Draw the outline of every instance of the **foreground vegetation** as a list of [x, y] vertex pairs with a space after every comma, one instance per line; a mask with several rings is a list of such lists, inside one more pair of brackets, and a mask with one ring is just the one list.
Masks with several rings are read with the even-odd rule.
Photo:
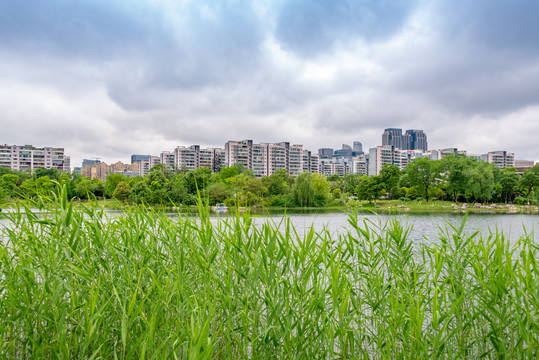
[[251, 216], [237, 214], [217, 223], [212, 223], [199, 197], [199, 217], [172, 219], [151, 209], [128, 207], [123, 216], [107, 218], [103, 208], [95, 206], [74, 207], [64, 186], [50, 201], [40, 196], [31, 204], [44, 212], [34, 213], [24, 204], [15, 212], [4, 215], [9, 222], [2, 230], [0, 255], [0, 358], [121, 358], [235, 359], [432, 358], [537, 358], [539, 350], [539, 288], [538, 249], [531, 236], [511, 243], [500, 233], [486, 235], [465, 233], [464, 226], [442, 228], [439, 238], [420, 244], [408, 241], [408, 231], [395, 221], [384, 224], [368, 223], [352, 212], [349, 230], [341, 234], [310, 230], [297, 235], [291, 222], [254, 224]]
[[53, 169], [38, 169], [32, 174], [0, 167], [0, 202], [12, 202], [25, 197], [35, 197], [48, 194], [59, 183], [66, 186], [68, 199], [115, 199], [124, 204], [147, 204], [165, 206], [195, 206], [197, 199], [197, 192], [201, 191], [211, 204], [224, 203], [228, 206], [290, 207], [341, 207], [357, 205], [359, 200], [374, 204], [380, 201], [397, 200], [404, 202], [428, 203], [432, 200], [459, 203], [481, 203], [514, 204], [530, 206], [539, 204], [539, 164], [525, 171], [521, 177], [514, 168], [498, 169], [492, 164], [461, 156], [447, 156], [440, 160], [433, 161], [426, 158], [414, 159], [403, 172], [395, 165], [383, 167], [377, 176], [362, 176], [358, 174], [325, 176], [318, 174], [303, 173], [294, 178], [284, 170], [278, 170], [270, 176], [257, 178], [240, 164], [224, 168], [218, 173], [212, 174], [209, 169], [201, 168], [191, 171], [184, 170], [172, 171], [159, 164], [152, 168], [148, 176], [128, 178], [121, 174], [109, 174], [105, 182], [84, 178], [77, 174], [65, 174]]

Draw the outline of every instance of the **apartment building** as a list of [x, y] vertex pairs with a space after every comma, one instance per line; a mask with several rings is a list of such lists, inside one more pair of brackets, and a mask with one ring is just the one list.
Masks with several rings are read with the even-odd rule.
[[375, 175], [379, 175], [380, 171], [384, 165], [397, 165], [402, 171], [407, 163], [408, 159], [404, 152], [400, 149], [392, 145], [384, 145], [369, 149], [369, 164], [368, 173], [370, 176]]
[[319, 155], [315, 154], [312, 154], [311, 151], [305, 149], [302, 153], [302, 172], [317, 173], [319, 172], [319, 163], [320, 159]]
[[252, 170], [252, 160], [253, 140], [244, 140], [242, 141], [228, 141], [225, 145], [225, 165], [229, 167], [241, 163], [245, 167], [250, 170]]
[[253, 144], [252, 147], [251, 154], [252, 158], [251, 163], [253, 174], [258, 177], [268, 176], [268, 144]]
[[368, 174], [368, 168], [367, 159], [364, 153], [359, 155], [343, 157], [345, 156], [335, 156], [331, 158], [325, 159], [320, 159], [320, 173], [327, 176], [336, 175], [343, 176], [351, 174], [366, 175]]
[[127, 177], [132, 177], [136, 176], [140, 174], [140, 165], [138, 161], [132, 164], [125, 164], [120, 161], [115, 163], [110, 165], [102, 162], [98, 164], [92, 165], [87, 165], [81, 169], [81, 175], [85, 177], [89, 177], [91, 179], [98, 179], [104, 182], [106, 181], [106, 177], [110, 174], [121, 174]]
[[508, 167], [515, 167], [515, 157], [514, 153], [510, 153], [506, 151], [501, 150], [499, 151], [493, 151], [483, 155], [481, 159], [487, 162], [492, 163], [498, 168], [502, 169]]
[[255, 143], [251, 140], [245, 140], [241, 141], [228, 141], [225, 145], [225, 166], [233, 166], [240, 163], [253, 173], [256, 177], [269, 176], [275, 172], [284, 169], [291, 175], [296, 176], [305, 171], [313, 171], [311, 166], [315, 161], [316, 173], [318, 170], [318, 156], [314, 157], [308, 152], [304, 154], [303, 145], [291, 145], [287, 142], [273, 143]]
[[160, 155], [160, 163], [165, 165], [166, 168], [170, 170], [176, 170], [177, 168], [175, 158], [175, 152], [173, 151], [163, 151]]
[[139, 163], [139, 175], [142, 176], [148, 175], [153, 167], [160, 163], [161, 159], [159, 156], [151, 156], [149, 155], [143, 159], [139, 160], [136, 160], [132, 163], [136, 162]]
[[290, 145], [288, 152], [288, 168], [289, 174], [293, 176], [297, 176], [303, 172], [303, 145]]
[[0, 145], [0, 167], [7, 167], [13, 170], [28, 171], [32, 171], [38, 168], [46, 168], [48, 169], [55, 168], [61, 171], [70, 172], [70, 159], [64, 153], [64, 148], [52, 147], [35, 147], [31, 145]]

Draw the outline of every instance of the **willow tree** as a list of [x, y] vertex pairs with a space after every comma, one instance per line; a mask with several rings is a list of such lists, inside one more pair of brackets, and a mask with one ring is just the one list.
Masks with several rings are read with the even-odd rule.
[[298, 206], [309, 207], [313, 205], [314, 199], [314, 189], [312, 185], [311, 177], [312, 177], [310, 173], [306, 172], [299, 175], [296, 180], [295, 184], [293, 188], [293, 196], [295, 201]]

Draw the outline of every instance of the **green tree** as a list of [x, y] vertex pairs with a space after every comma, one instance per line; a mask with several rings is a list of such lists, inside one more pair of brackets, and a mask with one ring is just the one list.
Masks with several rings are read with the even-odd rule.
[[95, 198], [99, 196], [104, 196], [105, 187], [103, 182], [97, 179], [92, 180], [85, 178], [78, 182], [74, 189], [75, 195], [82, 199], [90, 199]]
[[122, 174], [111, 173], [107, 176], [105, 184], [105, 192], [106, 196], [112, 198], [114, 194], [114, 192], [117, 186], [120, 182], [125, 182], [127, 185], [128, 179]]
[[441, 166], [447, 182], [447, 187], [446, 191], [451, 195], [454, 202], [457, 203], [460, 195], [466, 194], [466, 191], [470, 182], [470, 175], [472, 170], [477, 164], [476, 160], [462, 156], [448, 155], [442, 159]]
[[219, 203], [224, 203], [226, 199], [233, 197], [234, 193], [231, 187], [226, 185], [221, 182], [217, 182], [209, 185], [208, 188], [208, 195], [210, 199], [212, 204]]
[[13, 197], [17, 195], [17, 189], [18, 189], [17, 185], [19, 178], [17, 175], [9, 173], [5, 173], [7, 174], [2, 175], [0, 179], [0, 187], [4, 189], [5, 198], [6, 197]]
[[233, 166], [229, 167], [222, 167], [219, 173], [220, 178], [223, 182], [230, 178], [232, 178], [238, 175], [239, 175], [238, 167], [236, 166]]
[[121, 181], [121, 182], [117, 184], [113, 193], [113, 197], [118, 200], [123, 201], [127, 201], [129, 198], [131, 194], [131, 188], [127, 182]]
[[37, 191], [39, 194], [44, 195], [50, 195], [51, 191], [54, 189], [55, 185], [48, 176], [41, 176], [35, 180]]
[[421, 157], [417, 158], [407, 165], [406, 169], [406, 173], [408, 176], [408, 180], [412, 186], [419, 186], [422, 190], [424, 196], [428, 204], [429, 198], [429, 188], [434, 185], [440, 175], [439, 162], [428, 159], [428, 158]]
[[360, 182], [356, 188], [356, 194], [360, 200], [368, 200], [370, 204], [374, 201], [376, 204], [376, 200], [380, 197], [380, 193], [382, 189], [380, 176], [369, 176], [365, 175], [361, 177]]
[[505, 168], [501, 170], [500, 189], [500, 194], [503, 199], [505, 203], [512, 202], [515, 196], [515, 193], [517, 190], [520, 178], [516, 172], [516, 168], [512, 167], [508, 167], [510, 168]]
[[384, 189], [391, 199], [398, 197], [399, 191], [399, 183], [401, 175], [401, 171], [397, 165], [384, 165], [380, 171], [380, 186]]
[[488, 202], [491, 198], [493, 194], [495, 182], [494, 181], [494, 165], [483, 161], [479, 161], [476, 166], [471, 169], [469, 175], [469, 179], [468, 192], [477, 200], [484, 202]]
[[307, 172], [298, 175], [295, 183], [293, 189], [293, 196], [294, 200], [298, 206], [307, 207], [313, 206], [314, 200], [314, 189], [312, 185], [311, 179], [312, 175]]
[[194, 195], [197, 195], [197, 190], [202, 193], [208, 187], [211, 176], [211, 170], [207, 168], [199, 168], [195, 170], [189, 171], [186, 175], [186, 184], [188, 192]]
[[145, 202], [146, 203], [151, 202], [152, 198], [152, 192], [149, 187], [145, 181], [141, 181], [143, 182], [138, 182], [132, 187], [131, 192], [129, 199], [131, 202], [140, 204], [141, 203]]
[[281, 169], [273, 173], [269, 176], [262, 178], [262, 183], [267, 189], [269, 195], [284, 195], [289, 191], [290, 187], [290, 177], [285, 169]]
[[330, 197], [330, 185], [325, 176], [314, 172], [311, 176], [311, 182], [314, 193], [314, 197], [313, 202], [314, 206], [320, 207], [325, 206], [328, 201]]
[[36, 179], [46, 176], [50, 179], [53, 180], [58, 180], [62, 172], [56, 168], [49, 168], [51, 169], [43, 168], [38, 168], [34, 170], [33, 174], [33, 178]]
[[529, 206], [530, 202], [530, 197], [539, 184], [539, 164], [537, 164], [531, 168], [524, 171], [520, 181], [520, 184], [524, 192], [527, 197], [527, 202]]
[[360, 182], [361, 176], [362, 175], [356, 174], [349, 174], [344, 177], [344, 192], [348, 193], [349, 194], [355, 194], [355, 191]]

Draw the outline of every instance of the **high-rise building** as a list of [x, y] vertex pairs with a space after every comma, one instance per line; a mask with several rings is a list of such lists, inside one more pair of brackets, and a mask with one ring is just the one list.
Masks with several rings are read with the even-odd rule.
[[311, 161], [312, 155], [305, 156], [302, 145], [292, 145], [288, 142], [272, 143], [263, 143], [257, 144], [252, 142], [252, 140], [246, 140], [242, 141], [230, 141], [225, 144], [225, 166], [233, 166], [239, 163], [243, 164], [248, 170], [252, 170], [255, 177], [269, 176], [275, 172], [282, 169], [286, 170], [291, 175], [296, 176], [305, 171], [310, 171], [310, 165], [306, 164], [305, 161]]
[[423, 130], [409, 129], [411, 130], [406, 130], [406, 134], [409, 135], [410, 141], [410, 145], [408, 149], [409, 150], [418, 150], [427, 151], [428, 147], [427, 137]]
[[163, 151], [160, 155], [160, 163], [164, 164], [167, 169], [172, 170], [176, 170], [177, 168], [176, 169], [175, 153], [170, 151]]
[[351, 146], [344, 144], [342, 144], [342, 148], [339, 150], [335, 150], [333, 154], [333, 157], [348, 157], [352, 156], [353, 151]]
[[151, 156], [152, 155], [146, 155], [135, 154], [131, 155], [131, 164], [137, 162], [141, 163], [139, 162], [146, 160], [144, 161], [149, 161]]
[[394, 146], [395, 148], [402, 149], [402, 129], [394, 128], [387, 128], [382, 135], [382, 145], [385, 146]]
[[148, 156], [150, 157], [146, 160], [138, 160], [132, 163], [139, 163], [139, 175], [143, 176], [149, 174], [151, 169], [161, 162], [161, 158], [158, 156]]
[[83, 159], [82, 164], [82, 168], [86, 167], [88, 165], [90, 166], [99, 164], [100, 162], [101, 164], [101, 160], [97, 159]]
[[402, 150], [392, 145], [385, 145], [381, 146], [378, 146], [369, 150], [369, 170], [368, 172], [369, 176], [379, 175], [380, 171], [384, 165], [396, 165], [402, 170], [407, 162], [407, 158], [404, 154]]
[[363, 152], [362, 145], [362, 143], [358, 141], [354, 141], [353, 144], [353, 151], [357, 153]]
[[[186, 170], [190, 171], [195, 170], [200, 167], [200, 147], [197, 145], [193, 145], [188, 147], [181, 146], [176, 147], [172, 154], [173, 154], [173, 158], [174, 168], [182, 171]], [[205, 154], [204, 159], [206, 165], [210, 167], [213, 160], [213, 154]]]
[[289, 174], [293, 176], [297, 176], [303, 172], [303, 145], [291, 145], [289, 149], [288, 158], [288, 170]]
[[253, 140], [245, 140], [241, 141], [228, 141], [225, 145], [225, 166], [233, 166], [240, 163], [247, 169], [252, 169], [252, 154]]
[[311, 151], [305, 149], [302, 153], [302, 172], [317, 173], [319, 172], [319, 155], [313, 154], [312, 155]]
[[421, 130], [412, 129], [408, 130], [403, 134], [402, 129], [394, 128], [387, 128], [382, 135], [382, 145], [389, 145], [394, 146], [399, 149], [406, 150], [418, 150], [427, 151], [428, 147], [427, 138], [425, 133]]
[[0, 166], [4, 167], [8, 167], [13, 170], [30, 171], [39, 168], [46, 168], [48, 169], [55, 168], [61, 171], [70, 171], [70, 161], [65, 157], [64, 148], [46, 147], [35, 147], [31, 145], [4, 145], [0, 145]]
[[320, 148], [322, 149], [318, 149], [318, 155], [320, 159], [325, 158], [329, 158], [333, 157], [334, 151], [332, 148]]

